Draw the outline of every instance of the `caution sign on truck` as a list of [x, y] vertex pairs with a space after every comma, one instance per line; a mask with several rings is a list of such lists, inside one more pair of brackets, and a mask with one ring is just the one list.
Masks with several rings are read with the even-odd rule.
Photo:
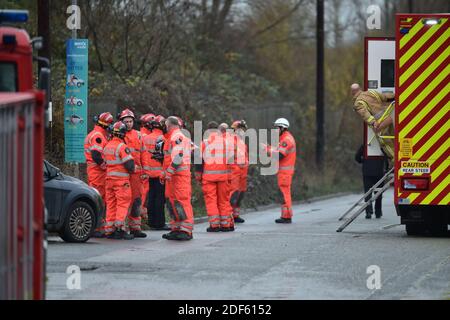
[[418, 233], [425, 229], [438, 232], [446, 232], [450, 219], [450, 100], [450, 14], [417, 15], [413, 14], [401, 14], [396, 16], [396, 106], [395, 137], [396, 141], [395, 182], [395, 202], [398, 212], [407, 228], [408, 233]]

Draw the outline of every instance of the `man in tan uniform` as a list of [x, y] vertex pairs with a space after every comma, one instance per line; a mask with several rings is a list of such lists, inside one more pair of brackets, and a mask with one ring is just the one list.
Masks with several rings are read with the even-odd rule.
[[359, 85], [355, 83], [351, 85], [351, 90], [354, 103], [353, 108], [367, 124], [371, 126], [377, 135], [376, 135], [381, 147], [385, 153], [390, 159], [394, 159], [394, 139], [384, 139], [378, 136], [393, 136], [394, 132], [392, 117], [388, 116], [384, 121], [380, 122], [378, 121], [382, 116], [387, 108], [396, 96], [392, 93], [381, 93], [375, 90], [362, 91]]

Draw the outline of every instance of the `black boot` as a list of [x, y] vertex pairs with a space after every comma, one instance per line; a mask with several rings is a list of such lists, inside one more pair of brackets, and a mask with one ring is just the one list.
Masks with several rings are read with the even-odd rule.
[[117, 234], [118, 234], [118, 238], [117, 239], [129, 240], [133, 240], [134, 239], [134, 235], [127, 232], [123, 230], [119, 230]]
[[366, 209], [366, 214], [365, 218], [367, 219], [371, 219], [372, 213], [373, 215], [373, 209], [372, 211], [370, 207], [369, 209]]
[[220, 231], [225, 232], [233, 232], [235, 230], [234, 226], [229, 226], [231, 227], [222, 227]]
[[239, 217], [234, 217], [234, 222], [237, 223], [244, 223], [245, 221], [245, 220], [238, 216]]
[[381, 218], [382, 216], [382, 212], [376, 212], [375, 215], [377, 219]]
[[179, 232], [180, 234], [180, 231], [172, 231], [170, 232], [162, 235], [162, 238], [168, 240], [176, 240], [176, 237]]
[[220, 232], [221, 230], [221, 228], [219, 227], [209, 227], [205, 230], [208, 232]]
[[111, 233], [106, 236], [109, 239], [119, 239], [119, 237], [118, 230], [115, 230], [115, 231]]
[[281, 218], [283, 217], [280, 218], [275, 220], [276, 223], [284, 224], [288, 224], [292, 223], [292, 219], [290, 218]]
[[184, 241], [191, 240], [193, 238], [192, 235], [193, 234], [189, 234], [185, 232], [179, 231], [181, 232], [179, 232], [175, 235], [175, 239], [173, 240]]
[[94, 231], [94, 233], [92, 235], [93, 238], [106, 238], [106, 237], [105, 233], [104, 233], [100, 231]]
[[136, 238], [146, 238], [147, 236], [148, 235], [140, 230], [134, 230], [130, 232], [132, 233], [131, 234]]

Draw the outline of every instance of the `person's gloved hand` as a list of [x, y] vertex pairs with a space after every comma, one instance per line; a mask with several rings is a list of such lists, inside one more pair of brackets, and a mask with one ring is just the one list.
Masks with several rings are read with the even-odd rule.
[[141, 174], [140, 178], [142, 179], [140, 180], [146, 180], [150, 177], [146, 174], [145, 173]]
[[103, 162], [100, 166], [101, 169], [105, 171], [107, 168], [106, 162]]
[[165, 184], [165, 177], [166, 179], [165, 173], [166, 172], [162, 171], [159, 177], [160, 182], [161, 184]]
[[199, 182], [203, 181], [202, 180], [202, 173], [198, 172], [196, 172], [195, 175], [195, 179]]

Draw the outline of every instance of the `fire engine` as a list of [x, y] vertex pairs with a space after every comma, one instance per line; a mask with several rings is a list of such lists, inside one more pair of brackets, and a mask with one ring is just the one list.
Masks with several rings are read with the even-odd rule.
[[[426, 233], [437, 236], [447, 234], [450, 221], [450, 65], [450, 14], [397, 14], [396, 19], [396, 38], [365, 38], [365, 77], [364, 86], [365, 90], [376, 90], [382, 93], [395, 92], [395, 105], [391, 114], [394, 124], [394, 137], [377, 137], [381, 139], [394, 139], [395, 145], [394, 165], [378, 183], [345, 213], [339, 220], [342, 220], [355, 209], [358, 210], [336, 231], [341, 232], [373, 201], [389, 188], [389, 183], [394, 182], [394, 200], [397, 213], [405, 227], [408, 235], [420, 235]], [[382, 157], [383, 153], [373, 131], [367, 125], [364, 132], [365, 144], [365, 158]], [[364, 198], [371, 195], [373, 190], [374, 194], [368, 202]]]
[[402, 223], [406, 225], [406, 232], [411, 235], [420, 234], [427, 230], [434, 235], [446, 234], [450, 223], [450, 33], [449, 24], [450, 14], [398, 14], [396, 18], [396, 69], [395, 156], [395, 204]]
[[33, 61], [41, 61], [48, 64], [48, 60], [34, 56], [32, 51], [42, 47], [42, 38], [31, 39], [25, 30], [7, 24], [25, 23], [28, 18], [28, 11], [0, 10], [0, 299], [44, 299], [44, 215], [43, 192], [43, 158], [45, 115], [48, 102], [50, 83], [50, 70], [46, 66], [40, 70], [38, 90], [34, 88]]

